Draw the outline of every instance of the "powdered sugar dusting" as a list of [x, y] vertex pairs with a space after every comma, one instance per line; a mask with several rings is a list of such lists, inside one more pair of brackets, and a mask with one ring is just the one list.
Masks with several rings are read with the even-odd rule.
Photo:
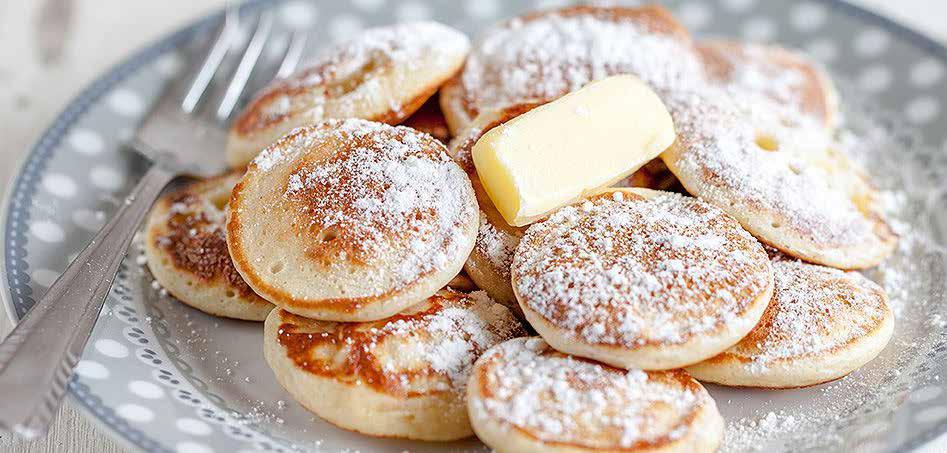
[[649, 200], [631, 194], [618, 201], [609, 193], [576, 205], [563, 208], [546, 220], [530, 227], [517, 249], [513, 267], [513, 281], [521, 301], [549, 321], [570, 332], [579, 340], [595, 344], [614, 344], [633, 347], [655, 342], [681, 343], [698, 334], [749, 321], [741, 318], [743, 311], [768, 288], [770, 271], [767, 256], [758, 242], [722, 211], [695, 199], [674, 194], [660, 194]]
[[[342, 114], [357, 112], [359, 107], [379, 99], [386, 99], [386, 106], [394, 117], [403, 117], [401, 96], [416, 93], [390, 92], [387, 85], [400, 86], [406, 82], [400, 78], [415, 77], [418, 71], [432, 73], [447, 70], [469, 50], [470, 44], [466, 36], [450, 27], [434, 22], [411, 22], [373, 28], [360, 33], [356, 38], [330, 47], [323, 51], [305, 68], [288, 78], [276, 81], [259, 95], [255, 103], [238, 122], [239, 127], [248, 122], [269, 124], [288, 118], [291, 113], [304, 114], [311, 118], [338, 117]], [[380, 74], [397, 79], [386, 82], [379, 81]]]
[[[670, 93], [664, 97], [674, 115], [681, 142], [681, 154], [675, 163], [679, 178], [698, 196], [726, 208], [738, 204], [767, 213], [781, 220], [774, 223], [773, 228], [786, 228], [816, 244], [831, 246], [845, 246], [875, 242], [872, 219], [861, 211], [872, 206], [857, 206], [853, 198], [870, 198], [868, 194], [855, 192], [865, 188], [857, 171], [849, 167], [844, 148], [856, 145], [837, 142], [819, 122], [761, 96], [735, 95], [725, 88], [705, 87], [698, 91]], [[750, 211], [742, 208], [729, 210], [738, 218], [746, 217]], [[777, 146], [776, 150], [770, 152], [762, 146]]]
[[461, 79], [467, 101], [476, 112], [532, 100], [551, 100], [582, 87], [592, 81], [616, 74], [634, 74], [656, 88], [679, 85], [683, 79], [700, 74], [700, 63], [685, 32], [676, 33], [674, 24], [664, 22], [662, 18], [650, 15], [626, 16], [613, 9], [578, 7], [513, 20], [485, 32], [468, 59]]
[[589, 447], [605, 448], [628, 447], [637, 443], [652, 441], [660, 443], [663, 436], [670, 440], [676, 440], [689, 433], [688, 417], [707, 401], [706, 395], [699, 387], [686, 385], [691, 379], [680, 372], [645, 372], [638, 370], [621, 370], [555, 352], [543, 340], [533, 337], [507, 341], [488, 352], [482, 360], [483, 374], [478, 375], [481, 396], [471, 401], [472, 417], [477, 418], [491, 418], [507, 426], [522, 429], [543, 441], [562, 442]]
[[795, 359], [832, 350], [864, 335], [876, 328], [888, 311], [884, 292], [878, 285], [859, 274], [791, 260], [781, 260], [773, 263], [774, 275], [774, 296], [759, 325], [743, 340], [727, 352], [751, 358], [745, 365], [750, 372], [759, 373], [765, 372], [773, 361]]
[[[343, 260], [368, 261], [387, 260], [395, 266], [376, 278], [393, 281], [396, 286], [409, 283], [425, 273], [443, 268], [458, 258], [470, 244], [469, 227], [477, 217], [476, 205], [467, 175], [447, 154], [442, 144], [430, 137], [410, 129], [362, 120], [328, 120], [316, 126], [298, 130], [277, 144], [263, 151], [254, 162], [258, 169], [267, 172], [279, 166], [288, 175], [283, 197], [292, 213], [293, 228], [322, 240], [309, 254], [325, 254], [330, 261]], [[340, 244], [337, 251], [331, 244]], [[373, 285], [380, 291], [383, 285]]]
[[465, 389], [470, 370], [481, 354], [491, 347], [508, 339], [525, 334], [525, 330], [508, 309], [496, 303], [484, 291], [475, 291], [459, 301], [446, 299], [440, 309], [419, 318], [400, 319], [385, 325], [380, 331], [400, 337], [414, 335], [423, 331], [433, 340], [411, 343], [414, 347], [403, 349], [404, 353], [419, 356], [425, 363], [429, 363], [432, 370], [447, 377], [452, 389], [462, 393]]
[[463, 396], [471, 368], [482, 353], [496, 344], [525, 334], [525, 330], [508, 309], [496, 303], [481, 291], [466, 294], [444, 289], [413, 307], [382, 321], [358, 323], [320, 323], [284, 313], [278, 332], [278, 341], [286, 349], [287, 355], [299, 367], [315, 374], [335, 376], [346, 382], [353, 380], [360, 385], [375, 386], [387, 391], [411, 395], [441, 392], [450, 392]]

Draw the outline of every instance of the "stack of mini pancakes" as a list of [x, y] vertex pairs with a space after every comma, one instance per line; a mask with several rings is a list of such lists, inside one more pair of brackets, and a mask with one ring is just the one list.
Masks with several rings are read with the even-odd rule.
[[[893, 318], [884, 290], [855, 271], [875, 266], [894, 250], [896, 239], [877, 206], [878, 192], [846, 153], [854, 143], [835, 140], [839, 119], [836, 94], [827, 75], [806, 56], [780, 48], [724, 41], [695, 42], [664, 8], [576, 7], [527, 14], [489, 28], [473, 46], [462, 33], [435, 22], [409, 23], [373, 29], [325, 51], [308, 67], [260, 92], [234, 124], [226, 153], [234, 171], [216, 178], [192, 182], [166, 195], [155, 207], [147, 227], [147, 259], [154, 277], [180, 301], [213, 315], [265, 322], [264, 356], [280, 383], [302, 405], [333, 424], [370, 435], [449, 441], [475, 434], [498, 451], [716, 451], [723, 439], [723, 419], [700, 381], [733, 386], [785, 388], [813, 385], [842, 377], [879, 355], [893, 332]], [[679, 136], [674, 146], [623, 180], [524, 228], [504, 222], [482, 187], [470, 149], [486, 131], [599, 78], [631, 73], [651, 85], [671, 111]]]

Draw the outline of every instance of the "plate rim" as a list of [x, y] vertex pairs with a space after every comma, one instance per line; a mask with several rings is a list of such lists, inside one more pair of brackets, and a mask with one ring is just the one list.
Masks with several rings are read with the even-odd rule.
[[[44, 166], [49, 154], [66, 136], [61, 131], [69, 129], [87, 108], [118, 83], [159, 55], [176, 47], [182, 41], [223, 18], [225, 8], [219, 8], [185, 24], [138, 49], [109, 67], [84, 86], [71, 98], [30, 146], [28, 151], [17, 158], [12, 172], [5, 182], [7, 189], [0, 202], [0, 274], [6, 284], [0, 285], [0, 302], [3, 306], [3, 313], [15, 326], [21, 318], [17, 315], [13, 300], [7, 264], [7, 257], [10, 232], [8, 226], [13, 207], [13, 201], [28, 165]], [[813, 0], [847, 16], [878, 26], [928, 53], [947, 65], [947, 44], [927, 34], [896, 19], [846, 0]], [[109, 438], [126, 449], [147, 452], [172, 452], [168, 447], [135, 428], [120, 430], [93, 413], [93, 408], [77, 396], [71, 385], [67, 395], [84, 418], [108, 434]], [[947, 419], [927, 431], [916, 436], [901, 446], [908, 451], [914, 450], [947, 433]], [[238, 5], [241, 11], [284, 2], [286, 0], [245, 0]], [[136, 432], [141, 438], [149, 441], [156, 448], [148, 448], [126, 434]]]

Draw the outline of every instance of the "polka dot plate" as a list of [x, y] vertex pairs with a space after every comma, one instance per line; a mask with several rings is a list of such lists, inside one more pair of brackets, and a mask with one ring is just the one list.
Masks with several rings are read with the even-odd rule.
[[[947, 48], [893, 22], [839, 1], [776, 2], [759, 0], [667, 1], [667, 6], [699, 37], [725, 36], [781, 44], [806, 50], [824, 63], [840, 85], [847, 125], [857, 133], [883, 137], [858, 155], [886, 195], [902, 239], [898, 252], [887, 264], [867, 274], [887, 287], [899, 316], [894, 339], [880, 358], [842, 380], [810, 388], [777, 392], [709, 387], [728, 423], [725, 451], [903, 451], [927, 444], [947, 431], [947, 353], [944, 238], [947, 234], [947, 69]], [[137, 247], [131, 248], [70, 385], [71, 401], [130, 448], [148, 452], [196, 453], [258, 451], [484, 451], [475, 439], [449, 444], [430, 444], [369, 438], [332, 427], [299, 407], [279, 386], [261, 358], [261, 324], [212, 318], [178, 303], [152, 288]], [[23, 163], [5, 202], [3, 225], [3, 301], [11, 317], [21, 318], [109, 216], [148, 165], [122, 146], [164, 81], [180, 67], [179, 49], [207, 34], [219, 16], [206, 18], [138, 53], [92, 84], [58, 116]], [[277, 39], [286, 39], [292, 29], [311, 30], [310, 53], [321, 43], [350, 36], [365, 27], [400, 20], [434, 18], [474, 34], [486, 24], [523, 11], [562, 3], [543, 0], [418, 1], [360, 0], [344, 2], [252, 1], [243, 5], [244, 13], [271, 7], [278, 13]]]

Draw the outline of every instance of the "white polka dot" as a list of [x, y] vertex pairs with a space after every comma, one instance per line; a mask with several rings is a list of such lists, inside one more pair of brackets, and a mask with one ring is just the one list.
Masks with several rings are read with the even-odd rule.
[[173, 52], [164, 55], [157, 60], [156, 64], [156, 68], [162, 75], [169, 76], [176, 75], [180, 70], [183, 64], [180, 56]]
[[879, 92], [887, 89], [890, 85], [893, 78], [891, 70], [887, 66], [879, 65], [867, 67], [858, 78], [858, 85], [864, 90], [872, 92]]
[[826, 22], [827, 14], [824, 6], [818, 4], [806, 2], [798, 5], [791, 11], [790, 22], [795, 28], [801, 31], [811, 31], [819, 28]]
[[397, 20], [405, 22], [416, 21], [429, 19], [432, 13], [429, 7], [425, 4], [413, 1], [409, 2], [405, 2], [401, 3], [396, 12]]
[[703, 27], [710, 21], [712, 14], [711, 10], [705, 3], [695, 2], [690, 2], [680, 6], [677, 12], [677, 15], [684, 25], [693, 29], [698, 29]]
[[146, 407], [135, 404], [124, 404], [117, 407], [116, 412], [118, 415], [130, 421], [137, 422], [148, 422], [153, 420], [155, 416], [154, 412]]
[[385, 4], [385, 0], [351, 0], [354, 5], [359, 8], [366, 11], [373, 11], [377, 10]]
[[934, 119], [940, 112], [940, 105], [936, 99], [929, 97], [923, 97], [911, 101], [907, 106], [905, 111], [908, 119], [916, 124], [920, 124], [927, 123]]
[[497, 15], [499, 10], [499, 6], [496, 0], [479, 0], [466, 3], [466, 10], [469, 15], [475, 18], [482, 19], [493, 17]]
[[144, 102], [138, 93], [124, 88], [118, 88], [108, 97], [108, 104], [115, 112], [125, 116], [133, 117], [142, 114], [145, 108]]
[[768, 41], [774, 36], [777, 30], [776, 25], [772, 20], [764, 17], [757, 17], [747, 20], [745, 23], [742, 30], [743, 37], [751, 41]]
[[44, 242], [51, 243], [61, 242], [64, 238], [65, 234], [62, 228], [58, 225], [52, 222], [46, 221], [38, 221], [30, 224], [30, 231], [35, 237]]
[[333, 40], [338, 41], [345, 41], [354, 37], [363, 30], [364, 25], [360, 18], [354, 15], [346, 14], [341, 14], [333, 19], [329, 25], [329, 32]]
[[317, 16], [317, 12], [311, 3], [302, 1], [293, 1], [284, 4], [281, 8], [280, 14], [284, 23], [293, 28], [298, 29], [302, 29], [310, 27], [314, 24]]
[[181, 442], [176, 445], [176, 451], [179, 453], [213, 453], [213, 449], [206, 445], [200, 443], [192, 442]]
[[914, 420], [921, 423], [933, 423], [941, 420], [947, 418], [947, 407], [939, 406], [941, 407], [933, 407], [925, 409], [916, 413], [914, 417]]
[[90, 173], [90, 179], [93, 185], [103, 189], [115, 191], [121, 188], [124, 183], [124, 178], [122, 174], [112, 168], [104, 166], [95, 166]]
[[934, 59], [925, 59], [914, 66], [911, 70], [911, 80], [915, 85], [923, 87], [931, 86], [943, 77], [945, 70], [942, 63]]
[[117, 341], [110, 339], [99, 339], [94, 344], [95, 349], [102, 354], [114, 358], [123, 358], [128, 356], [129, 352], [127, 347]]
[[536, 9], [549, 9], [562, 7], [572, 3], [568, 0], [536, 0], [535, 5], [534, 3]]
[[43, 185], [46, 190], [57, 197], [64, 198], [69, 198], [75, 195], [77, 187], [73, 180], [68, 176], [57, 173], [48, 173], [43, 179]]
[[104, 147], [104, 143], [99, 134], [94, 131], [86, 129], [75, 129], [69, 136], [68, 141], [71, 147], [77, 151], [86, 154], [96, 154], [102, 151]]
[[106, 217], [103, 211], [93, 211], [84, 209], [80, 209], [73, 212], [72, 217], [73, 222], [78, 226], [88, 231], [97, 232], [103, 227], [106, 222]]
[[940, 395], [944, 390], [934, 385], [930, 385], [915, 391], [909, 395], [909, 399], [913, 402], [925, 402], [933, 399]]
[[723, 0], [723, 5], [729, 10], [735, 12], [743, 12], [753, 8], [756, 2], [755, 0]]
[[163, 397], [165, 393], [164, 390], [155, 384], [146, 381], [136, 380], [128, 384], [129, 391], [137, 396], [147, 399], [159, 399]]
[[809, 43], [806, 47], [807, 52], [817, 60], [823, 62], [830, 62], [836, 59], [838, 55], [838, 46], [832, 39], [819, 39]]
[[188, 434], [202, 436], [211, 434], [212, 430], [209, 424], [199, 420], [188, 418], [183, 418], [176, 421], [176, 426], [178, 430]]
[[883, 52], [888, 48], [890, 41], [889, 35], [884, 31], [877, 29], [870, 29], [861, 33], [855, 38], [854, 45], [856, 52], [863, 56], [869, 57], [878, 55]]
[[110, 373], [107, 368], [100, 363], [88, 360], [80, 360], [76, 366], [75, 371], [80, 376], [91, 379], [107, 379]]
[[31, 272], [31, 276], [34, 281], [40, 285], [49, 288], [61, 274], [58, 272], [47, 269], [36, 269]]

